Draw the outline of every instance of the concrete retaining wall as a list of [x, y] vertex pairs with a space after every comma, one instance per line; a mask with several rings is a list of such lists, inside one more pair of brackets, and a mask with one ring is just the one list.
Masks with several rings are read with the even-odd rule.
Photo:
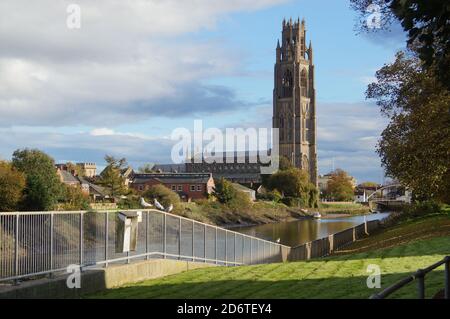
[[196, 262], [184, 261], [165, 259], [153, 259], [151, 260], [122, 265], [111, 265], [106, 268], [87, 270], [82, 272], [81, 277], [81, 284], [79, 289], [69, 289], [66, 284], [68, 275], [60, 276], [53, 279], [46, 278], [24, 282], [19, 285], [0, 286], [0, 299], [19, 299], [42, 298], [78, 298], [84, 294], [99, 292], [103, 290], [149, 279], [157, 278], [193, 269], [211, 267], [216, 265]]

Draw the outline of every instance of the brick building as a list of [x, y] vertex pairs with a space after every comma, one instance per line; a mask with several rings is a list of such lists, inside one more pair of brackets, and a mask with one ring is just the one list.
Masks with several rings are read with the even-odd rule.
[[214, 181], [211, 173], [146, 173], [144, 174], [134, 174], [130, 187], [137, 191], [142, 192], [148, 189], [152, 186], [161, 184], [179, 194], [180, 198], [185, 201], [189, 201], [197, 199], [205, 199], [208, 195], [212, 193], [214, 185]]

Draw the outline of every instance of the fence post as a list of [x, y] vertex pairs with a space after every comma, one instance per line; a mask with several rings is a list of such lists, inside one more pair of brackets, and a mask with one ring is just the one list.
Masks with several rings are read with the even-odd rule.
[[445, 299], [450, 299], [450, 256], [446, 256], [448, 257], [445, 257]]
[[351, 228], [353, 229], [353, 242], [357, 241], [356, 240], [356, 227]]
[[252, 250], [252, 239], [250, 236], [250, 265], [251, 265], [253, 261]]
[[244, 253], [245, 245], [245, 238], [242, 234], [241, 236], [242, 244], [242, 254], [241, 263], [244, 264], [244, 257], [245, 251]]
[[234, 233], [234, 266], [236, 266], [236, 233]]
[[181, 231], [182, 221], [181, 223], [181, 219], [179, 216], [179, 237], [178, 250], [179, 260], [181, 260], [181, 235], [182, 235]]
[[192, 259], [193, 263], [195, 260], [195, 254], [194, 247], [195, 243], [194, 243], [195, 227], [195, 223], [193, 219], [192, 224]]
[[109, 233], [109, 215], [107, 211], [105, 213], [105, 248], [104, 252], [105, 256], [105, 267], [108, 267], [108, 261], [107, 263], [108, 257], [108, 251]]
[[217, 227], [215, 227], [215, 263], [218, 264], [217, 253], [218, 253], [218, 249], [217, 244], [218, 244], [217, 237]]
[[[54, 238], [53, 240], [54, 234], [54, 229], [53, 231], [54, 225], [54, 216], [52, 212], [50, 215], [50, 270], [52, 271], [54, 267], [53, 266], [53, 254]], [[50, 273], [50, 277], [52, 277], [54, 273]]]
[[225, 231], [225, 266], [228, 266], [227, 260], [228, 262], [227, 256], [228, 258], [227, 253], [227, 245], [228, 231]]
[[416, 277], [418, 281], [417, 286], [418, 298], [421, 299], [425, 299], [425, 274], [423, 270], [421, 269], [419, 269], [416, 274]]
[[207, 258], [206, 253], [206, 249], [207, 245], [206, 247], [207, 243], [206, 245], [207, 235], [206, 237], [207, 227], [205, 223], [204, 226], [204, 263], [206, 263], [206, 258]]
[[80, 271], [82, 270], [83, 260], [83, 249], [84, 251], [83, 242], [84, 233], [83, 230], [83, 220], [84, 218], [83, 213], [80, 213], [80, 230], [79, 234], [80, 236], [79, 240], [80, 256]]
[[[15, 258], [15, 276], [18, 276], [19, 274], [19, 259], [18, 261], [19, 253], [19, 244], [18, 240], [19, 226], [19, 214], [16, 214], [15, 231]], [[16, 284], [18, 284], [18, 280], [16, 278], [15, 283]]]
[[333, 254], [332, 253], [334, 249], [334, 234], [330, 234], [332, 235], [329, 235], [329, 254]]
[[149, 216], [150, 212], [147, 211], [146, 214], [146, 228], [145, 230], [146, 234], [145, 238], [146, 242], [146, 260], [149, 260], [149, 252], [148, 241], [149, 225]]
[[368, 226], [366, 217], [364, 215], [364, 224], [365, 234], [368, 235], [369, 235], [368, 230]]
[[163, 215], [163, 224], [164, 222], [163, 229], [164, 236], [163, 239], [163, 249], [164, 257], [162, 258], [166, 259], [166, 253], [167, 253], [166, 249], [166, 245], [167, 235], [166, 237], [167, 231], [167, 215], [165, 212]]

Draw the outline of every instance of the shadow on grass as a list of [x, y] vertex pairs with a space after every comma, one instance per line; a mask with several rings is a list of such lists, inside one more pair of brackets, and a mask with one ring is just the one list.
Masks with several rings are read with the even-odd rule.
[[[284, 298], [289, 299], [303, 298], [308, 299], [335, 299], [368, 298], [373, 294], [382, 290], [409, 275], [411, 273], [382, 274], [381, 283], [381, 289], [369, 289], [366, 282], [368, 278], [364, 276], [344, 277], [333, 277], [324, 279], [278, 280], [207, 280], [198, 282], [179, 282], [184, 278], [167, 277], [167, 280], [162, 279], [143, 282], [133, 286], [111, 289], [99, 294], [84, 296], [88, 298], [143, 298], [154, 299], [158, 298], [167, 299], [217, 299], [228, 298], [253, 299], [257, 298], [278, 299]], [[427, 275], [425, 285], [427, 298], [431, 298], [444, 286], [444, 271], [435, 271]], [[412, 282], [397, 292], [390, 296], [390, 298], [417, 298], [416, 282]], [[201, 280], [201, 278], [194, 278], [195, 281]]]

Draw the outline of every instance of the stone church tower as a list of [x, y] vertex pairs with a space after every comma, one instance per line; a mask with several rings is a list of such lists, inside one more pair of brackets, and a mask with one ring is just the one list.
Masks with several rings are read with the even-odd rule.
[[311, 182], [317, 186], [317, 161], [316, 138], [316, 108], [314, 78], [313, 51], [311, 43], [306, 48], [306, 30], [304, 20], [293, 22], [291, 18], [288, 22], [283, 19], [281, 47], [279, 40], [276, 49], [276, 62], [274, 70], [273, 115], [273, 128], [279, 128], [279, 153], [289, 159], [294, 166], [305, 170], [309, 173]]

